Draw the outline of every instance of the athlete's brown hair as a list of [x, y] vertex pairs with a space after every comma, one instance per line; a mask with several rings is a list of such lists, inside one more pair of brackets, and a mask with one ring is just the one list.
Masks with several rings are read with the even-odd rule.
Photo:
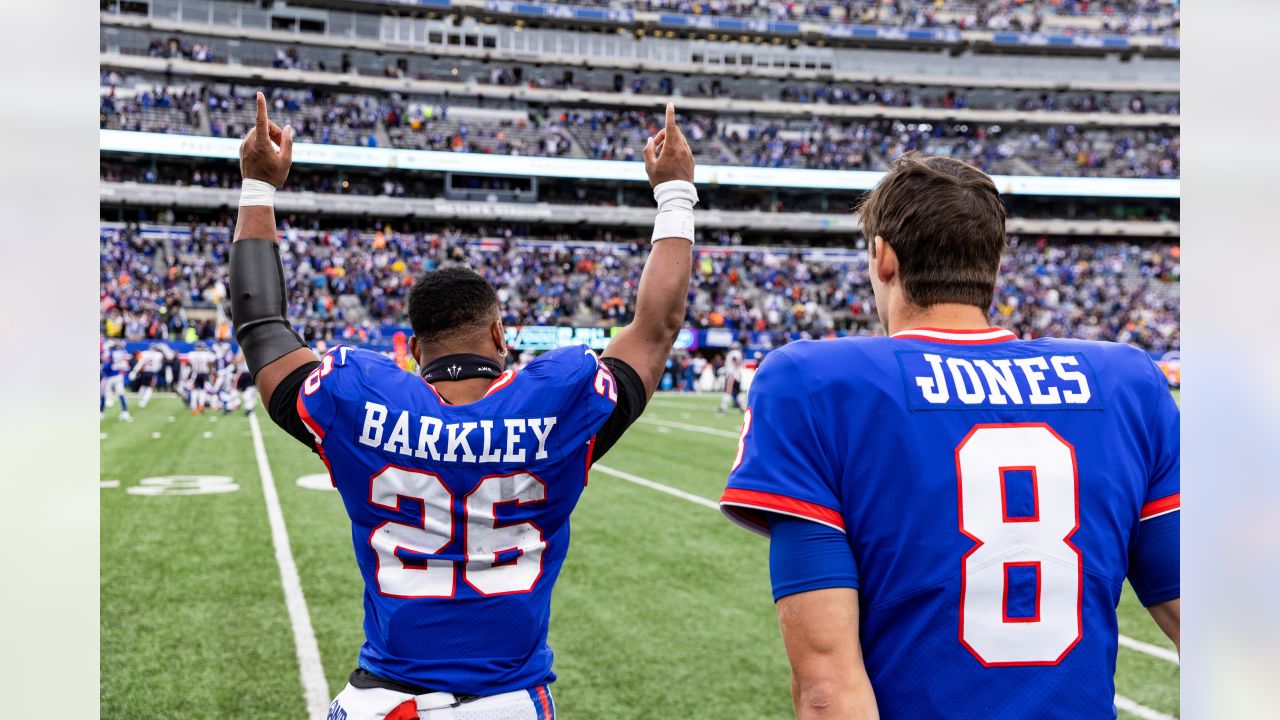
[[902, 156], [858, 206], [863, 232], [874, 255], [874, 237], [881, 236], [897, 255], [901, 280], [907, 299], [923, 308], [942, 303], [970, 304], [987, 311], [992, 303], [1001, 256], [1006, 245], [1006, 212], [997, 188], [988, 175], [956, 159], [934, 156], [926, 157], [913, 152]]

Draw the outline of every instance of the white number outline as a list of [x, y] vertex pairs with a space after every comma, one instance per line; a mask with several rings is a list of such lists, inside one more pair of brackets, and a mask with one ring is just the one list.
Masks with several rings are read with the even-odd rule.
[[[1084, 568], [1083, 554], [1071, 540], [1080, 527], [1079, 476], [1078, 463], [1074, 446], [1044, 422], [975, 424], [956, 447], [954, 454], [957, 477], [957, 492], [958, 528], [960, 533], [975, 543], [961, 558], [961, 580], [958, 619], [958, 641], [985, 667], [1057, 666], [1070, 654], [1083, 638]], [[1075, 554], [1078, 583], [1076, 599], [1076, 637], [1056, 659], [1037, 661], [987, 661], [965, 638], [965, 608], [967, 592], [968, 559], [986, 543], [965, 530], [963, 492], [963, 474], [960, 456], [962, 451], [978, 432], [989, 429], [1028, 428], [1042, 428], [1054, 436], [1069, 452], [1072, 470], [1074, 506], [1074, 525], [1061, 541]], [[1002, 604], [1003, 619], [1009, 622], [1032, 622], [1032, 619], [1007, 619], [1007, 573], [1010, 562], [1004, 562], [1002, 568], [1005, 578], [1005, 600]], [[1039, 622], [1041, 614], [1041, 596], [1043, 589], [1043, 576], [1038, 569], [1035, 622]], [[1036, 521], [1039, 521], [1041, 506], [1038, 485], [1036, 491]], [[1001, 470], [1025, 469], [1026, 466], [1001, 466]], [[1002, 519], [1008, 517], [1002, 494]], [[1030, 522], [1025, 519], [1013, 519], [1012, 522]]]
[[[416, 500], [422, 506], [416, 525], [392, 520], [384, 520], [372, 529], [367, 540], [368, 545], [374, 553], [377, 564], [375, 571], [375, 584], [381, 596], [402, 599], [451, 598], [456, 595], [457, 577], [454, 560], [427, 559], [424, 567], [408, 567], [398, 555], [398, 551], [402, 549], [418, 554], [436, 554], [453, 542], [457, 521], [452, 510], [455, 496], [438, 474], [392, 464], [388, 464], [370, 477], [367, 501], [374, 506], [401, 514], [408, 514], [401, 506], [402, 499]], [[399, 568], [383, 564], [384, 555], [373, 540], [383, 528], [389, 525], [400, 525], [426, 533], [428, 506], [427, 499], [396, 492], [394, 506], [381, 503], [374, 499], [374, 489], [377, 479], [391, 470], [395, 470], [433, 478], [449, 497], [449, 510], [450, 526], [446, 541], [434, 553], [421, 553], [416, 550], [398, 545], [392, 549], [391, 554], [399, 564]], [[448, 594], [425, 594], [407, 595], [388, 592], [383, 589], [382, 572], [386, 570], [409, 572], [429, 572], [434, 569], [442, 569], [441, 564], [450, 565], [450, 589]]]
[[[438, 474], [390, 463], [371, 476], [366, 500], [376, 507], [402, 514], [408, 514], [400, 505], [403, 498], [421, 503], [422, 511], [407, 523], [396, 520], [384, 520], [370, 531], [367, 544], [374, 554], [377, 565], [374, 572], [376, 589], [381, 596], [402, 599], [439, 599], [456, 597], [460, 567], [463, 582], [483, 597], [532, 593], [544, 571], [547, 545], [545, 530], [532, 520], [502, 521], [497, 518], [498, 508], [504, 505], [526, 506], [546, 501], [547, 483], [535, 474], [526, 470], [482, 477], [467, 493], [462, 495], [461, 519], [456, 511], [458, 495], [453, 492]], [[538, 532], [538, 571], [526, 588], [486, 593], [468, 579], [472, 558], [469, 550], [470, 500], [489, 480], [527, 475], [542, 488], [541, 498], [527, 501], [516, 499], [493, 502], [490, 507], [495, 529], [528, 525]], [[432, 478], [448, 496], [449, 528], [447, 539], [434, 553], [422, 553], [415, 549], [397, 545], [390, 554], [400, 565], [384, 564], [384, 554], [374, 542], [374, 538], [387, 525], [398, 525], [427, 534], [428, 499], [396, 491], [395, 505], [379, 503], [375, 498], [374, 488], [378, 478], [386, 474], [390, 469]], [[448, 564], [450, 572], [450, 593], [406, 595], [383, 590], [382, 571], [423, 572], [441, 568]], [[418, 555], [438, 553], [459, 539], [462, 544], [463, 560], [427, 559], [424, 567], [409, 567], [397, 553], [402, 549]], [[489, 565], [474, 570], [479, 573], [496, 567], [515, 565], [533, 553], [523, 550], [514, 560], [497, 563], [497, 551]], [[463, 527], [460, 536], [458, 530], [459, 520]]]
[[[465, 560], [463, 567], [463, 581], [483, 597], [492, 597], [531, 593], [536, 586], [544, 571], [547, 544], [544, 530], [536, 523], [531, 520], [513, 521], [504, 521], [497, 519], [498, 507], [506, 505], [520, 507], [546, 502], [547, 483], [530, 471], [519, 471], [514, 473], [495, 474], [483, 477], [463, 498], [463, 510], [466, 521], [463, 525], [463, 545]], [[492, 530], [528, 525], [538, 532], [538, 572], [526, 588], [522, 589], [493, 592], [486, 592], [478, 587], [468, 579], [472, 557], [470, 551], [471, 513], [470, 500], [489, 480], [527, 475], [543, 489], [541, 499], [522, 501], [518, 499], [492, 502], [488, 512], [494, 518]], [[517, 546], [495, 550], [489, 565], [479, 571], [488, 570], [499, 567], [513, 566], [529, 555]], [[497, 558], [498, 554], [508, 550], [521, 550], [520, 555], [510, 561], [498, 562]]]

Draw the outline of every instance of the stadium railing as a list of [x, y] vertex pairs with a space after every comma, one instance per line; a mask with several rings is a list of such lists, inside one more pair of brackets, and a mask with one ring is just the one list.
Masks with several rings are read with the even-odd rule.
[[[275, 205], [280, 211], [324, 215], [391, 218], [436, 218], [446, 220], [587, 226], [610, 226], [640, 229], [652, 227], [653, 209], [637, 207], [609, 207], [607, 214], [592, 206], [541, 203], [470, 202], [442, 199], [342, 195], [287, 191], [276, 193]], [[857, 216], [851, 213], [824, 214], [807, 212], [768, 213], [751, 211], [695, 210], [698, 228], [815, 235], [832, 234], [851, 238], [861, 231]], [[125, 182], [101, 182], [100, 197], [102, 205], [148, 207], [178, 207], [215, 209], [236, 206], [238, 190]], [[1088, 237], [1179, 237], [1180, 225], [1175, 221], [1036, 219], [1009, 218], [1007, 231], [1017, 234]]]
[[[474, 22], [470, 17], [455, 23], [443, 18], [400, 17], [328, 11], [324, 25], [311, 31], [301, 31], [298, 17], [292, 30], [276, 28], [277, 12], [240, 4], [171, 0], [170, 5], [155, 4], [145, 16], [106, 11], [100, 17], [103, 28], [140, 29], [163, 33], [189, 33], [230, 39], [380, 52], [399, 52], [496, 61], [581, 65], [661, 72], [735, 76], [747, 73], [762, 77], [832, 79], [843, 82], [867, 82], [876, 78], [897, 82], [919, 82], [921, 77], [963, 85], [1052, 88], [1062, 83], [1099, 91], [1135, 89], [1176, 90], [1178, 82], [1176, 61], [1122, 67], [1094, 59], [1085, 73], [1079, 67], [1055, 69], [1040, 54], [1062, 52], [1078, 57], [1080, 50], [1026, 39], [1038, 55], [1024, 58], [984, 54], [967, 55], [964, 62], [921, 62], [917, 53], [895, 52], [891, 44], [879, 51], [837, 46], [823, 38], [818, 45], [760, 37], [760, 42], [739, 42], [740, 36], [711, 36], [694, 40], [673, 30], [633, 35], [587, 33]], [[1106, 51], [1127, 56], [1134, 50], [1116, 47]], [[1072, 43], [1092, 44], [1096, 39], [1076, 39]], [[988, 69], [984, 72], [973, 72], [974, 65]], [[104, 46], [110, 42], [110, 34], [103, 34]], [[903, 33], [891, 28], [888, 34]]]
[[[282, 84], [343, 89], [362, 89], [380, 92], [435, 97], [464, 95], [498, 102], [517, 101], [543, 105], [561, 105], [652, 110], [661, 107], [670, 97], [656, 94], [615, 93], [520, 86], [506, 86], [477, 83], [461, 84], [443, 81], [344, 75], [314, 71], [244, 66], [104, 53], [99, 57], [102, 67], [123, 71], [182, 75], [245, 84]], [[936, 121], [986, 123], [1076, 125], [1098, 127], [1180, 127], [1180, 116], [1153, 113], [1129, 114], [1099, 112], [1035, 111], [958, 108], [892, 107], [717, 98], [683, 97], [678, 98], [681, 111], [760, 116], [820, 117], [834, 119], [898, 119], [922, 122]]]

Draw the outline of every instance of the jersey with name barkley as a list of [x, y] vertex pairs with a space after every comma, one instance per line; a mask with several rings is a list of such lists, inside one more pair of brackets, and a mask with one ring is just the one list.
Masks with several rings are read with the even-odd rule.
[[863, 657], [884, 718], [1112, 718], [1118, 633], [1116, 611], [1134, 537], [1142, 522], [1179, 508], [1178, 412], [1164, 377], [1145, 351], [1117, 344], [1053, 339], [1022, 341], [1005, 331], [974, 332], [915, 331], [892, 337], [797, 342], [769, 355], [754, 381], [742, 444], [721, 505], [737, 523], [767, 534], [765, 511], [802, 517], [845, 531], [857, 567]]
[[554, 681], [547, 636], [551, 594], [569, 545], [569, 516], [584, 488], [593, 438], [615, 408], [617, 395], [613, 377], [585, 345], [550, 351], [520, 370], [501, 373], [480, 401], [456, 406], [447, 404], [426, 381], [378, 353], [339, 346], [327, 353], [299, 390], [298, 411], [310, 429], [351, 520], [356, 559], [364, 581], [365, 641], [359, 653], [359, 665], [378, 676], [439, 691], [488, 696]]

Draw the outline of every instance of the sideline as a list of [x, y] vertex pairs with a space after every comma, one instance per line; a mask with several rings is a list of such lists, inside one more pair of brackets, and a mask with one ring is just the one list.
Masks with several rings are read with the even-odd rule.
[[315, 635], [291, 547], [273, 476], [269, 464], [257, 414], [249, 414], [249, 422], [274, 546], [287, 608], [292, 627], [308, 719], [317, 720], [325, 717], [331, 700]]

